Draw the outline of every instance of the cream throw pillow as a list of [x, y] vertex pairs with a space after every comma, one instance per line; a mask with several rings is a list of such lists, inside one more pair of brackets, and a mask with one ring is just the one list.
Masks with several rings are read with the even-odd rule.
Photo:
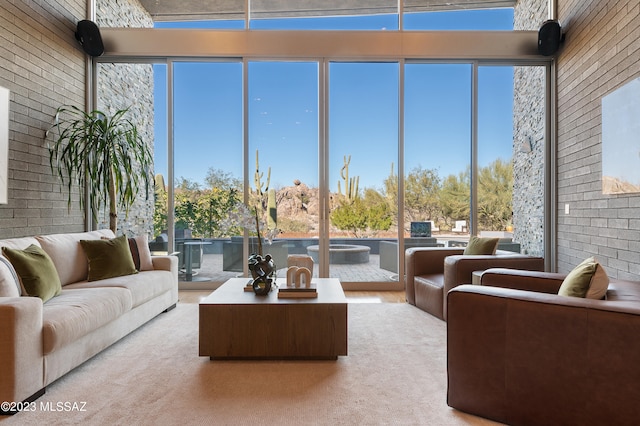
[[81, 240], [98, 240], [102, 238], [113, 238], [116, 236], [108, 229], [75, 233], [43, 235], [37, 237], [38, 242], [51, 258], [55, 266], [63, 286], [74, 283], [86, 280], [88, 275], [88, 267], [87, 258], [79, 242]]
[[132, 256], [135, 266], [138, 271], [145, 271], [154, 270], [150, 251], [148, 241], [147, 235], [142, 235], [140, 236], [132, 237], [128, 238], [128, 241]]
[[0, 297], [17, 297], [21, 296], [22, 292], [20, 281], [14, 268], [8, 259], [0, 255]]

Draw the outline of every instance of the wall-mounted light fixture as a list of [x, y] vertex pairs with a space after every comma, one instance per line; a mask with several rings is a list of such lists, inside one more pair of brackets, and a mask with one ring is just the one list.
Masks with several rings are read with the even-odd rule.
[[522, 142], [520, 144], [519, 148], [519, 152], [524, 153], [530, 153], [532, 150], [533, 144], [533, 140], [532, 136], [526, 136]]

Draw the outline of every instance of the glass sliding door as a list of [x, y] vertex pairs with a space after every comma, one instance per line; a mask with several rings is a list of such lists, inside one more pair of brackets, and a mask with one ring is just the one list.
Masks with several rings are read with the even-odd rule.
[[[479, 236], [500, 237], [499, 249], [543, 255], [543, 216], [544, 190], [543, 186], [544, 158], [544, 99], [533, 93], [544, 93], [544, 69], [540, 67], [478, 66], [478, 125], [477, 232]], [[521, 96], [520, 91], [531, 91], [526, 98]]]
[[[278, 272], [279, 283], [286, 281], [287, 255], [292, 254], [311, 254], [317, 263], [319, 232], [319, 217], [320, 213], [318, 169], [319, 129], [319, 62], [256, 62], [248, 62], [248, 153], [248, 184], [247, 205], [253, 213], [258, 215], [262, 236], [267, 238], [261, 249], [264, 255], [271, 254]], [[259, 253], [255, 230], [250, 229], [249, 252]], [[313, 273], [317, 277], [319, 269], [316, 264]]]
[[168, 219], [169, 203], [168, 195], [169, 189], [167, 182], [169, 168], [168, 147], [168, 98], [167, 94], [168, 82], [167, 64], [157, 64], [153, 66], [154, 76], [154, 122], [154, 188], [153, 231], [149, 238], [151, 251], [158, 252], [170, 252], [168, 236], [166, 232]]
[[242, 250], [233, 257], [230, 238], [234, 230], [224, 226], [229, 211], [237, 203], [243, 200], [243, 178], [242, 147], [243, 133], [242, 64], [237, 62], [228, 63], [216, 62], [175, 62], [173, 66], [173, 120], [174, 206], [175, 249], [178, 253], [181, 271], [181, 281], [219, 281], [237, 275], [243, 265]]
[[450, 246], [465, 245], [469, 238], [470, 200], [470, 181], [472, 99], [471, 94], [472, 64], [435, 64], [413, 63], [405, 65], [405, 83], [404, 98], [405, 102], [404, 197], [405, 247], [445, 245]]
[[[503, 249], [543, 255], [543, 218], [545, 122], [544, 99], [536, 97], [534, 109], [522, 104], [532, 97], [526, 91], [545, 87], [545, 67], [486, 66], [468, 63], [405, 63], [403, 79], [397, 62], [246, 61], [246, 70], [240, 62], [178, 62], [157, 70], [158, 80], [173, 76], [173, 143], [162, 142], [162, 130], [156, 134], [156, 170], [156, 201], [153, 239], [167, 234], [167, 204], [174, 203], [175, 250], [180, 255], [182, 281], [209, 280], [219, 282], [244, 273], [248, 254], [260, 252], [274, 256], [280, 283], [285, 280], [288, 254], [308, 254], [315, 260], [313, 275], [339, 278], [349, 289], [396, 288], [404, 259], [404, 249], [419, 246], [465, 246], [473, 230], [480, 235], [500, 235]], [[261, 236], [266, 238], [260, 249], [254, 226], [230, 225], [229, 212], [244, 202], [252, 219], [258, 214]], [[477, 120], [477, 176], [472, 176], [472, 123]], [[167, 128], [160, 100], [156, 100], [156, 127]], [[166, 145], [173, 147], [173, 182], [169, 182], [169, 171]], [[473, 104], [474, 65], [477, 70], [477, 109]], [[477, 209], [477, 222], [474, 229], [471, 213]], [[476, 185], [477, 200], [472, 200], [472, 185]]]
[[477, 220], [477, 234], [482, 237], [499, 237], [505, 241], [512, 238], [513, 157], [513, 67], [482, 66], [478, 67], [478, 133]]
[[[330, 276], [338, 278], [345, 283], [369, 283], [397, 281], [397, 257], [393, 258], [394, 248], [397, 244], [397, 193], [397, 189], [399, 63], [343, 63], [331, 62], [329, 66], [328, 89], [328, 156], [330, 213], [328, 258]], [[385, 256], [385, 246], [390, 249]]]

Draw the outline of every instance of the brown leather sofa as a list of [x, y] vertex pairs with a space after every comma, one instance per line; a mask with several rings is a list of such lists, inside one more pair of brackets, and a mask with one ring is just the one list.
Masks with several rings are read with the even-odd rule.
[[459, 410], [511, 425], [637, 425], [640, 419], [640, 282], [611, 280], [605, 301], [560, 296], [556, 294], [564, 278], [562, 274], [492, 269], [482, 274], [481, 285], [462, 285], [449, 292], [447, 333], [448, 345], [448, 405]]
[[464, 247], [417, 247], [407, 249], [405, 256], [405, 267], [406, 278], [405, 289], [407, 302], [437, 317], [446, 321], [447, 316], [446, 295], [453, 288], [461, 284], [472, 284], [472, 272], [481, 271], [491, 268], [500, 267], [544, 271], [544, 258], [529, 256], [507, 251], [498, 250], [495, 255], [463, 255]]

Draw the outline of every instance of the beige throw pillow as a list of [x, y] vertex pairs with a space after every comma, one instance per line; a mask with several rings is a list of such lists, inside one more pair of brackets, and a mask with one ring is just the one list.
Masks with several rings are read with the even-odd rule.
[[88, 265], [86, 256], [79, 242], [81, 240], [96, 240], [102, 238], [114, 238], [115, 234], [108, 229], [104, 229], [94, 231], [73, 233], [55, 234], [45, 235], [36, 237], [40, 245], [53, 261], [63, 286], [74, 283], [86, 280], [88, 275]]
[[582, 262], [571, 271], [565, 278], [558, 292], [558, 295], [565, 296], [586, 298], [595, 299], [602, 299], [605, 295], [608, 287], [609, 281], [608, 277], [602, 266], [596, 261], [594, 257], [590, 257]]
[[128, 241], [134, 263], [135, 266], [138, 271], [145, 271], [154, 270], [150, 251], [148, 242], [148, 238], [145, 234], [137, 237], [129, 238]]

